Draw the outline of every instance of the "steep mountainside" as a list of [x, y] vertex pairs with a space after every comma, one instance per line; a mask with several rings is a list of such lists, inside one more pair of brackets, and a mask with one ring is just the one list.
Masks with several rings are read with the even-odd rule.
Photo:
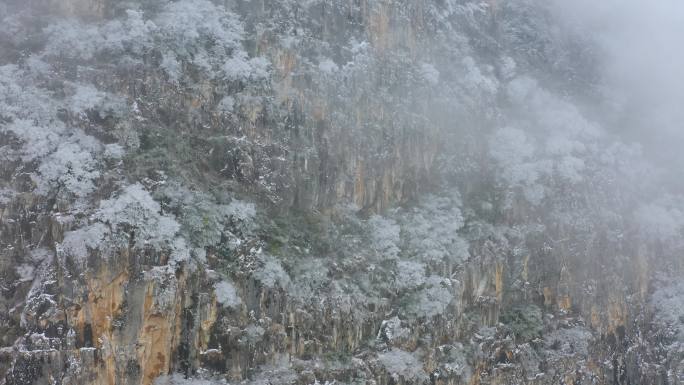
[[591, 38], [564, 30], [545, 1], [395, 0], [3, 0], [0, 9], [0, 385], [46, 384], [205, 385], [226, 384], [546, 384], [684, 385], [684, 197], [665, 186], [662, 170], [619, 134], [616, 103], [597, 69], [599, 48]]

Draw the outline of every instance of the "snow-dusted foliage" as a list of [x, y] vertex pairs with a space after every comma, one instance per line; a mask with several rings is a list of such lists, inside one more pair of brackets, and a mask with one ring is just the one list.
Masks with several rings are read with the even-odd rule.
[[[684, 283], [680, 281], [678, 282], [667, 276], [662, 276], [657, 284], [657, 288], [652, 295], [652, 301], [655, 312], [656, 321], [672, 329], [674, 333], [674, 337], [678, 342], [680, 348], [684, 349]], [[674, 351], [677, 347], [672, 347]]]
[[253, 233], [256, 227], [255, 217], [256, 209], [254, 204], [233, 199], [227, 204], [217, 203], [213, 197], [202, 192], [192, 191], [177, 183], [170, 183], [156, 193], [164, 203], [164, 208], [174, 213], [181, 225], [183, 234], [197, 247], [216, 246], [220, 243], [233, 247], [238, 247], [245, 238]]
[[427, 278], [422, 286], [407, 298], [408, 303], [406, 307], [408, 314], [419, 317], [424, 317], [429, 318], [443, 314], [454, 299], [454, 295], [457, 291], [457, 288], [452, 280], [435, 275]]
[[151, 248], [155, 250], [167, 250], [170, 254], [170, 262], [181, 262], [187, 259], [190, 252], [184, 240], [177, 236], [181, 226], [173, 217], [163, 214], [159, 203], [154, 200], [149, 192], [139, 182], [125, 187], [112, 198], [101, 201], [99, 207], [92, 215], [89, 222], [80, 228], [67, 232], [59, 247], [63, 253], [79, 261], [83, 261], [90, 255], [93, 250], [98, 250], [104, 256], [108, 256], [108, 252], [131, 245], [138, 248]]
[[410, 336], [411, 329], [402, 326], [401, 320], [396, 316], [390, 319], [382, 321], [379, 332], [377, 338], [383, 340], [388, 343], [399, 343], [403, 340]]
[[159, 66], [171, 80], [178, 81], [190, 67], [201, 71], [212, 79], [232, 81], [260, 80], [268, 75], [268, 62], [263, 58], [250, 58], [242, 46], [244, 35], [243, 28], [237, 17], [224, 7], [207, 0], [185, 0], [166, 2], [159, 12], [150, 14], [136, 10], [128, 10], [123, 18], [96, 25], [79, 23], [72, 20], [59, 22], [46, 28], [49, 41], [43, 54], [49, 58], [80, 60], [91, 60], [105, 56], [123, 64], [143, 62], [145, 54], [153, 51], [163, 56]]
[[47, 125], [56, 114], [58, 106], [52, 97], [50, 92], [37, 86], [31, 73], [18, 65], [14, 64], [7, 64], [0, 67], [0, 114], [6, 119], [10, 119], [14, 120], [21, 119], [31, 120], [42, 127]]
[[425, 265], [422, 263], [408, 260], [397, 261], [396, 287], [399, 289], [413, 289], [422, 285], [427, 281]]
[[433, 196], [428, 196], [416, 207], [411, 209], [401, 217], [402, 229], [407, 249], [407, 255], [429, 262], [446, 261], [452, 263], [461, 263], [468, 258], [468, 243], [458, 234], [464, 225], [464, 219], [460, 209], [460, 200], [456, 197], [452, 198]]
[[214, 284], [214, 288], [217, 302], [226, 307], [231, 308], [235, 308], [240, 305], [242, 301], [237, 292], [233, 284], [229, 281], [225, 280], [222, 280]]
[[61, 250], [72, 257], [80, 261], [85, 261], [92, 250], [100, 249], [103, 245], [110, 233], [108, 227], [102, 223], [94, 223], [94, 224], [75, 230], [66, 233], [61, 245]]
[[148, 191], [141, 184], [137, 183], [125, 187], [116, 197], [107, 200], [103, 200], [95, 214], [97, 220], [108, 225], [115, 232], [129, 234], [133, 238], [126, 241], [131, 241], [138, 247], [143, 247], [147, 245], [157, 248], [171, 244], [180, 227], [174, 218], [162, 214], [160, 204], [154, 200]]
[[228, 385], [224, 380], [208, 380], [197, 378], [187, 377], [181, 374], [172, 374], [168, 375], [162, 375], [158, 377], [154, 380], [153, 385]]
[[521, 187], [525, 196], [531, 203], [536, 204], [540, 203], [544, 196], [544, 189], [543, 185], [539, 183], [539, 179], [548, 171], [548, 164], [538, 161], [535, 155], [536, 149], [534, 144], [527, 136], [524, 131], [515, 128], [507, 127], [499, 130], [495, 133], [490, 142], [490, 150], [492, 158], [500, 165], [501, 170], [498, 176], [511, 186]]
[[63, 122], [56, 119], [59, 106], [69, 106], [71, 101], [54, 98], [49, 91], [37, 88], [33, 84], [33, 74], [16, 66], [8, 65], [0, 69], [0, 113], [6, 121], [0, 124], [0, 131], [13, 135], [19, 142], [19, 146], [7, 155], [15, 157], [28, 164], [38, 161], [38, 165], [31, 174], [37, 194], [47, 195], [54, 190], [66, 195], [81, 198], [94, 191], [102, 170], [101, 157], [104, 148], [100, 141], [78, 129], [66, 127]]
[[371, 246], [383, 259], [393, 259], [397, 258], [400, 252], [399, 246], [401, 241], [400, 236], [400, 226], [392, 219], [374, 215], [367, 221], [370, 228]]
[[577, 108], [540, 87], [534, 79], [527, 77], [517, 77], [508, 84], [507, 93], [510, 101], [515, 107], [516, 115], [520, 117], [514, 126], [505, 127], [498, 130], [492, 135], [489, 145], [490, 155], [499, 168], [497, 175], [509, 188], [519, 188], [527, 200], [534, 205], [540, 204], [552, 186], [552, 180], [562, 183], [576, 184], [584, 181], [588, 164], [595, 159], [597, 143], [602, 140], [602, 132], [596, 125], [586, 120]]
[[253, 272], [253, 277], [266, 287], [273, 288], [277, 286], [283, 288], [287, 288], [291, 285], [291, 280], [287, 272], [283, 268], [280, 262], [274, 257], [262, 254], [259, 263], [259, 267]]
[[45, 194], [55, 188], [59, 189], [63, 188], [78, 197], [83, 197], [95, 190], [95, 182], [100, 175], [99, 164], [94, 155], [102, 150], [101, 144], [94, 138], [76, 133], [61, 143], [54, 152], [45, 157], [38, 169], [38, 175], [35, 179], [38, 193]]
[[60, 135], [64, 129], [59, 124], [52, 128], [48, 128], [35, 125], [32, 120], [22, 119], [16, 119], [4, 127], [5, 132], [11, 132], [23, 143], [17, 155], [19, 156], [22, 161], [26, 162], [41, 158], [49, 154], [55, 150], [61, 139]]
[[421, 383], [428, 380], [428, 376], [424, 370], [422, 363], [417, 356], [417, 353], [413, 353], [401, 350], [392, 350], [378, 355], [378, 360], [396, 381], [401, 381], [401, 380], [412, 383]]
[[593, 336], [590, 330], [583, 326], [576, 325], [572, 326], [562, 327], [544, 334], [544, 344], [547, 350], [547, 355], [558, 356], [572, 356], [576, 355], [582, 357], [587, 356], [589, 346], [592, 341]]
[[[672, 158], [630, 131], [668, 123], [675, 132], [679, 120], [638, 122], [618, 94], [612, 99], [609, 81], [598, 76], [595, 47], [564, 33], [542, 0], [498, 1], [331, 0], [233, 1], [207, 0], [31, 1], [0, 1], [0, 343], [0, 383], [85, 383], [113, 373], [117, 383], [142, 381], [163, 385], [374, 383], [570, 383], [612, 381], [643, 384], [683, 377], [681, 257], [684, 246], [684, 207], [677, 167], [652, 168], [646, 159]], [[672, 276], [652, 280], [663, 269]]]

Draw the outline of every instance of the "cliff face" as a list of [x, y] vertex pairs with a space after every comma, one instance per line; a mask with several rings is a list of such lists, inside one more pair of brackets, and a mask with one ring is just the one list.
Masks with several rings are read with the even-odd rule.
[[654, 188], [657, 178], [635, 147], [617, 142], [586, 117], [583, 101], [599, 95], [591, 58], [570, 36], [559, 36], [545, 7], [535, 2], [392, 1], [70, 1], [9, 2], [0, 8], [3, 24], [0, 34], [0, 377], [4, 384], [317, 384], [684, 384], [683, 317], [681, 201]]

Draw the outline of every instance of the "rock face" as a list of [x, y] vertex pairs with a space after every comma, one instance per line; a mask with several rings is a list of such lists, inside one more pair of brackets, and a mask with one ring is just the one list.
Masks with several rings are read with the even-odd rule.
[[681, 286], [684, 217], [682, 199], [659, 189], [660, 181], [637, 149], [608, 135], [610, 122], [593, 123], [585, 101], [603, 98], [591, 57], [577, 36], [559, 34], [550, 11], [542, 3], [407, 0], [303, 1], [179, 1], [39, 0], [0, 4], [0, 317], [0, 383], [7, 384], [395, 384], [684, 384], [684, 290]]

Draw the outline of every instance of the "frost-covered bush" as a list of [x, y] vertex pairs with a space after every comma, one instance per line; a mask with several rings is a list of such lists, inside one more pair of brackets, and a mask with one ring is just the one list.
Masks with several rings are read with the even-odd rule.
[[29, 162], [43, 157], [55, 150], [62, 140], [62, 136], [65, 130], [63, 126], [59, 124], [49, 127], [37, 125], [31, 120], [17, 118], [3, 127], [1, 131], [12, 133], [22, 144], [17, 155], [24, 162]]
[[45, 57], [88, 61], [105, 57], [117, 61], [121, 64], [144, 62], [147, 54], [155, 51], [162, 59], [158, 66], [174, 81], [181, 79], [189, 65], [213, 79], [231, 81], [264, 79], [268, 74], [268, 62], [262, 58], [249, 58], [242, 46], [243, 28], [237, 16], [224, 7], [207, 0], [182, 0], [166, 2], [157, 13], [128, 10], [123, 18], [100, 24], [84, 24], [73, 20], [58, 22], [46, 28], [45, 32], [49, 39], [43, 54]]
[[91, 217], [89, 223], [78, 229], [67, 232], [59, 248], [64, 253], [79, 261], [84, 261], [92, 250], [98, 250], [106, 257], [108, 251], [126, 247], [132, 244], [135, 247], [170, 251], [170, 260], [175, 263], [188, 259], [189, 251], [184, 239], [176, 236], [179, 231], [180, 226], [173, 217], [161, 213], [161, 207], [144, 188], [140, 183], [125, 186], [115, 197], [102, 201]]
[[232, 282], [226, 280], [222, 280], [214, 284], [214, 288], [217, 302], [226, 307], [231, 308], [235, 308], [240, 305], [242, 301], [237, 292]]
[[162, 375], [154, 379], [153, 385], [228, 385], [224, 380], [207, 380], [199, 378], [188, 378], [181, 374], [172, 374], [168, 375]]
[[402, 350], [395, 349], [378, 355], [378, 361], [396, 381], [400, 381], [400, 378], [409, 383], [419, 384], [429, 380], [428, 374], [424, 371], [422, 362], [419, 358], [417, 353], [413, 352], [413, 353]]
[[437, 349], [439, 360], [442, 364], [440, 366], [440, 371], [444, 372], [448, 375], [459, 375], [465, 382], [469, 381], [472, 375], [473, 369], [468, 362], [468, 358], [471, 354], [469, 347], [457, 342], [452, 345], [442, 345]]
[[156, 193], [164, 203], [164, 208], [173, 212], [182, 226], [182, 231], [191, 242], [197, 247], [203, 248], [209, 246], [216, 246], [222, 241], [232, 247], [237, 247], [242, 242], [244, 237], [251, 236], [256, 227], [256, 209], [254, 204], [234, 199], [228, 204], [217, 203], [215, 198], [205, 193], [190, 190], [177, 183], [171, 183]]
[[568, 356], [577, 355], [581, 357], [586, 356], [588, 352], [589, 345], [592, 341], [593, 336], [591, 331], [581, 326], [566, 327], [562, 327], [544, 334], [544, 344], [547, 350], [547, 354], [553, 355]]
[[91, 251], [101, 249], [106, 245], [105, 242], [110, 235], [109, 228], [102, 223], [94, 223], [94, 224], [77, 229], [66, 233], [60, 246], [62, 251], [78, 261], [82, 262], [86, 260]]
[[487, 72], [483, 72], [482, 68], [480, 68], [472, 57], [467, 57], [463, 59], [462, 64], [464, 68], [465, 76], [462, 78], [461, 82], [465, 90], [469, 92], [475, 103], [480, 104], [492, 98], [497, 93], [499, 85], [497, 80], [491, 73], [493, 69], [490, 67], [485, 67]]
[[260, 265], [253, 273], [253, 277], [266, 287], [273, 288], [277, 286], [285, 289], [289, 288], [291, 281], [289, 276], [277, 259], [271, 256], [260, 254]]
[[39, 160], [37, 172], [32, 174], [32, 178], [37, 188], [36, 192], [40, 194], [46, 194], [53, 189], [63, 189], [78, 197], [83, 197], [95, 189], [95, 182], [100, 176], [100, 165], [96, 157], [102, 149], [101, 143], [96, 139], [83, 133], [79, 130], [68, 130], [59, 123], [55, 122], [50, 126], [40, 126], [29, 120], [23, 119], [16, 119], [5, 126], [0, 125], [0, 131], [9, 132], [21, 141], [22, 145], [17, 155], [23, 162]]
[[122, 117], [126, 115], [128, 111], [128, 106], [123, 98], [97, 89], [93, 84], [71, 84], [72, 91], [71, 95], [67, 98], [66, 103], [68, 110], [75, 114], [85, 118], [87, 111], [92, 110], [96, 111], [103, 117], [110, 114], [117, 117]]
[[47, 126], [54, 117], [57, 111], [57, 105], [54, 101], [50, 92], [39, 88], [35, 86], [33, 77], [26, 71], [17, 65], [11, 64], [0, 66], [0, 116], [5, 120], [25, 120], [41, 127]]
[[99, 55], [107, 53], [114, 55], [128, 51], [139, 54], [152, 43], [149, 35], [155, 27], [153, 23], [144, 20], [141, 12], [131, 10], [126, 13], [126, 17], [122, 20], [113, 20], [102, 25], [84, 24], [74, 20], [63, 20], [48, 26], [45, 30], [45, 34], [49, 37], [43, 53], [45, 56], [66, 59], [75, 59], [90, 60]]
[[[13, 153], [8, 155], [24, 162], [36, 187], [35, 193], [43, 195], [56, 191], [63, 197], [83, 198], [96, 189], [96, 183], [102, 174], [105, 147], [95, 138], [86, 134], [80, 129], [66, 126], [58, 117], [57, 113], [60, 107], [80, 114], [98, 104], [102, 106], [113, 105], [113, 99], [107, 93], [97, 91], [93, 86], [76, 85], [72, 96], [65, 99], [58, 99], [52, 92], [35, 87], [36, 81], [28, 70], [14, 66], [3, 66], [0, 70], [0, 115], [5, 119], [0, 125], [0, 132], [9, 133], [18, 140], [20, 145]], [[120, 150], [117, 157], [124, 155]], [[32, 162], [37, 162], [35, 168]]]
[[78, 197], [84, 197], [95, 189], [95, 182], [100, 176], [100, 165], [95, 155], [102, 150], [102, 145], [94, 138], [77, 132], [76, 134], [64, 139], [59, 145], [54, 152], [45, 157], [38, 168], [38, 176], [34, 178], [37, 188], [37, 192], [41, 194], [48, 194], [53, 188], [64, 189]]
[[497, 168], [495, 177], [509, 189], [520, 189], [525, 199], [533, 205], [539, 205], [553, 187], [553, 183], [576, 185], [585, 181], [588, 166], [597, 156], [596, 144], [602, 140], [602, 132], [596, 125], [588, 121], [575, 106], [561, 99], [539, 86], [536, 80], [526, 77], [519, 77], [511, 81], [507, 87], [507, 95], [514, 111], [513, 125], [495, 131], [489, 141], [489, 154]]
[[407, 255], [417, 257], [425, 261], [432, 262], [448, 261], [454, 263], [461, 263], [467, 259], [469, 255], [467, 242], [458, 234], [464, 225], [464, 218], [459, 208], [462, 202], [457, 198], [452, 198], [433, 196], [427, 196], [418, 206], [409, 210], [401, 216], [402, 235], [407, 249]]
[[110, 226], [114, 232], [119, 231], [124, 234], [132, 234], [134, 244], [139, 247], [151, 246], [157, 249], [170, 244], [181, 227], [174, 218], [162, 214], [160, 204], [154, 200], [149, 192], [140, 183], [135, 183], [126, 187], [115, 197], [101, 202], [99, 208], [94, 215], [96, 219]]
[[393, 344], [401, 343], [402, 339], [404, 341], [411, 336], [411, 331], [409, 328], [403, 327], [400, 319], [396, 316], [387, 320], [383, 320], [380, 327], [377, 338], [381, 339], [388, 343], [395, 343]]
[[490, 154], [500, 169], [497, 176], [503, 180], [509, 186], [522, 188], [523, 194], [531, 203], [536, 204], [540, 203], [544, 196], [544, 187], [538, 180], [548, 172], [549, 165], [545, 162], [540, 162], [536, 156], [536, 149], [534, 144], [523, 130], [507, 127], [499, 130], [494, 134], [489, 143]]
[[400, 235], [401, 230], [400, 227], [395, 220], [377, 215], [373, 215], [367, 222], [370, 231], [371, 247], [382, 259], [396, 259], [401, 251], [399, 247], [401, 242]]
[[295, 296], [302, 299], [309, 300], [322, 292], [325, 288], [329, 286], [330, 282], [329, 274], [330, 272], [327, 266], [327, 261], [319, 258], [306, 258], [299, 261], [294, 267], [292, 272], [292, 276], [298, 278], [293, 281], [293, 286], [291, 293]]
[[656, 289], [651, 297], [651, 302], [655, 310], [655, 318], [657, 322], [664, 326], [670, 327], [674, 331], [675, 337], [684, 349], [684, 282], [679, 281], [670, 277], [661, 276], [657, 283]]
[[426, 271], [424, 263], [407, 260], [397, 261], [396, 272], [395, 285], [399, 290], [408, 289], [412, 289], [423, 285], [426, 281]]
[[444, 313], [453, 300], [455, 291], [454, 284], [450, 279], [434, 275], [427, 278], [420, 289], [408, 295], [407, 302], [405, 308], [408, 313], [413, 316], [430, 318]]

